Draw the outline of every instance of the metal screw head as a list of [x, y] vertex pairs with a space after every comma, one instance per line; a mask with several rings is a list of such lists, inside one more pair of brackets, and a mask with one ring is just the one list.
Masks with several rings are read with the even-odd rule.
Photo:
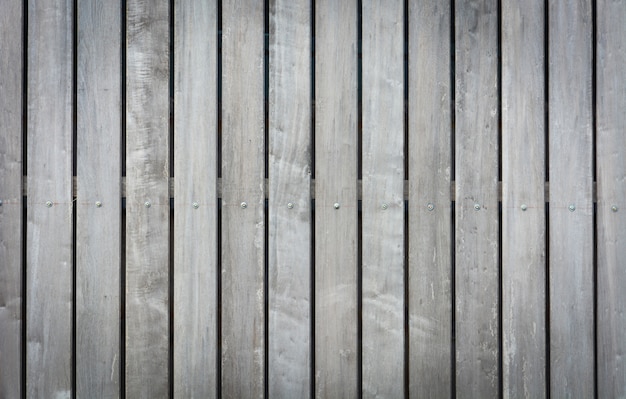
[[197, 202], [193, 202], [192, 205], [194, 209], [198, 209], [199, 207], [199, 203]]
[[435, 209], [435, 205], [431, 203], [428, 203], [427, 206], [428, 211], [433, 211]]
[[242, 202], [240, 205], [242, 209], [246, 209], [248, 205], [246, 202]]
[[46, 201], [46, 206], [50, 208], [50, 207], [54, 206], [53, 205], [52, 201]]
[[102, 207], [102, 202], [100, 201], [96, 201], [95, 204], [95, 206], [99, 208]]
[[571, 212], [575, 211], [576, 208], [574, 204], [570, 204], [568, 207], [569, 211]]
[[338, 209], [340, 208], [340, 204], [338, 203], [334, 203], [333, 207], [335, 208], [333, 209]]
[[145, 203], [144, 201], [144, 205], [146, 208], [150, 208], [151, 207], [151, 203], [150, 201], [146, 201]]
[[291, 202], [290, 201], [287, 205], [288, 209], [292, 209], [294, 208], [294, 204]]
[[611, 209], [613, 212], [617, 212], [618, 211], [618, 207], [616, 205], [612, 205], [611, 208]]
[[526, 211], [528, 207], [527, 206], [526, 204], [522, 204], [520, 207], [522, 211]]
[[382, 203], [381, 207], [383, 210], [387, 210], [388, 208], [388, 204], [386, 203]]
[[475, 205], [474, 203], [474, 209], [477, 211], [479, 211], [481, 208], [480, 204], [476, 203]]

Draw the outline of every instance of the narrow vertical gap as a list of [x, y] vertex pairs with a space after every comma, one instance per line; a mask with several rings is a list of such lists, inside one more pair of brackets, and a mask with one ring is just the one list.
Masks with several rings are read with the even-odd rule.
[[[357, 336], [357, 392], [358, 398], [362, 398], [362, 333], [363, 329], [362, 318], [362, 292], [363, 288], [362, 279], [362, 269], [363, 265], [362, 254], [362, 215], [362, 200], [358, 198], [357, 233], [358, 238], [357, 243]], [[363, 91], [362, 70], [362, 43], [363, 39], [362, 26], [362, 0], [357, 0], [357, 103], [357, 176], [358, 180], [362, 180], [362, 142], [363, 112], [362, 95]], [[359, 192], [357, 187], [357, 193]]]
[[[269, 299], [269, 200], [268, 202], [269, 193], [264, 189], [264, 271], [263, 291], [264, 293], [264, 397], [269, 399]], [[264, 165], [265, 169], [264, 174], [265, 179], [269, 179], [269, 0], [264, 0], [264, 96]]]
[[[456, 231], [455, 233], [456, 224], [455, 195], [452, 199], [450, 209], [450, 234], [451, 284], [451, 348], [450, 352], [451, 374], [451, 397], [456, 397], [456, 304], [455, 300], [456, 296]], [[455, 42], [456, 40], [456, 34], [455, 25], [456, 21], [455, 0], [450, 1], [450, 100], [450, 159], [451, 169], [450, 167], [451, 182], [455, 182], [456, 178], [455, 161], [456, 139], [455, 115], [456, 76], [455, 62], [456, 50]]]
[[[72, 277], [71, 294], [72, 302], [71, 346], [71, 397], [76, 399], [77, 377], [77, 350], [76, 341], [77, 337], [76, 328], [77, 324], [76, 311], [76, 293], [77, 271], [76, 258], [77, 260], [76, 245], [77, 209], [74, 194], [74, 179], [70, 177], [70, 194], [72, 214], [72, 225], [71, 229], [72, 241], [71, 247]], [[72, 4], [72, 108], [72, 141], [71, 145], [72, 169], [72, 177], [77, 176], [77, 87], [78, 36], [77, 32], [78, 28], [78, 7], [77, 0], [74, 0]]]
[[[310, 397], [315, 399], [315, 369], [316, 365], [315, 350], [315, 302], [316, 298], [315, 285], [315, 250], [316, 246], [315, 233], [315, 198], [310, 198], [311, 212], [311, 236], [310, 257], [311, 261], [310, 266], [310, 360]], [[310, 167], [311, 179], [315, 179], [315, 19], [315, 15], [316, 5], [315, 0], [310, 0], [311, 30], [310, 68], [311, 72], [310, 78], [311, 96], [311, 102], [310, 111], [311, 115], [310, 136]]]
[[[503, 397], [504, 386], [503, 375], [503, 303], [502, 279], [503, 273], [502, 250], [503, 230], [502, 226], [503, 220], [503, 211], [502, 200], [500, 199], [498, 201], [498, 382], [499, 396]], [[502, 90], [502, 1], [498, 0], [497, 5], [497, 21], [498, 26], [497, 41], [497, 107], [498, 113], [497, 132], [498, 136], [497, 140], [498, 152], [498, 182], [502, 182]], [[500, 192], [498, 188], [497, 198], [501, 198]]]
[[[404, 241], [403, 245], [404, 271], [404, 332], [404, 379], [404, 395], [405, 399], [409, 399], [410, 369], [410, 355], [409, 304], [409, 208], [409, 203], [406, 199], [403, 201], [404, 209]], [[409, 102], [409, 4], [408, 0], [404, 0], [403, 5], [403, 41], [404, 47], [403, 51], [404, 55], [403, 72], [403, 99], [404, 123], [403, 127], [404, 137], [403, 149], [404, 163], [404, 179], [406, 183], [409, 178], [409, 111], [408, 113]]]
[[[170, 205], [169, 232], [169, 263], [168, 268], [169, 280], [168, 295], [169, 299], [168, 303], [169, 311], [169, 365], [168, 369], [169, 383], [169, 394], [172, 399], [174, 396], [174, 353], [175, 349], [174, 344], [175, 325], [174, 302], [174, 232], [174, 198], [170, 198], [168, 181], [168, 198]], [[175, 110], [174, 101], [175, 53], [175, 36], [175, 13], [174, 1], [170, 0], [169, 3], [169, 64], [170, 69], [169, 78], [169, 155], [170, 177], [174, 177], [174, 142], [175, 138], [174, 131], [174, 124]]]
[[[21, 306], [21, 319], [22, 323], [21, 338], [21, 395], [22, 399], [26, 399], [26, 392], [27, 388], [26, 384], [27, 370], [26, 364], [27, 354], [27, 247], [27, 196], [23, 195], [24, 182], [23, 178], [20, 185], [22, 197], [22, 235], [21, 262], [22, 268], [21, 295], [22, 299]], [[28, 125], [27, 121], [28, 113], [28, 17], [28, 1], [22, 2], [22, 15], [23, 19], [22, 34], [22, 133], [22, 175], [27, 177], [27, 145]]]
[[[593, 313], [594, 353], [594, 396], [598, 398], [598, 277], [597, 273], [598, 269], [598, 206], [596, 190], [592, 189], [593, 219], [593, 307]], [[597, 49], [596, 45], [597, 41], [597, 0], [592, 0], [592, 103], [592, 177], [593, 187], [597, 187], [595, 184], [597, 180], [596, 160], [597, 154], [597, 115], [596, 111], [597, 91], [596, 81], [597, 75]]]
[[[216, 351], [216, 398], [221, 398], [222, 394], [221, 385], [222, 387], [222, 331], [221, 327], [222, 313], [222, 282], [221, 278], [222, 262], [222, 204], [220, 196], [216, 197], [217, 205], [217, 217], [216, 224], [217, 230], [216, 245], [217, 249], [216, 282], [216, 301], [217, 305], [216, 330], [216, 342], [217, 346]], [[217, 128], [215, 133], [217, 136], [217, 153], [216, 166], [218, 178], [221, 177], [222, 149], [222, 45], [222, 0], [217, 0], [217, 68], [217, 107], [216, 111], [217, 115]], [[218, 191], [216, 188], [216, 195]]]
[[[550, 224], [549, 220], [550, 208], [550, 199], [549, 195], [545, 200], [545, 279], [545, 332], [546, 358], [545, 370], [546, 386], [546, 398], [550, 399], [551, 372], [550, 367], [551, 360], [550, 343]], [[549, 152], [549, 133], [550, 129], [549, 122], [549, 5], [545, 3], [544, 24], [544, 132], [545, 130], [544, 143], [545, 181], [549, 183], [549, 163], [550, 159]]]
[[[121, 209], [120, 242], [120, 300], [119, 304], [120, 308], [120, 344], [119, 351], [120, 355], [119, 370], [120, 374], [119, 378], [120, 384], [120, 398], [125, 398], [125, 367], [126, 363], [125, 354], [125, 333], [126, 273], [126, 202], [124, 196], [120, 200]], [[126, 176], [126, 0], [121, 0], [120, 21], [121, 21], [120, 34], [120, 58], [121, 62], [120, 69], [120, 100], [120, 113], [121, 117], [120, 124], [120, 168], [122, 176]]]

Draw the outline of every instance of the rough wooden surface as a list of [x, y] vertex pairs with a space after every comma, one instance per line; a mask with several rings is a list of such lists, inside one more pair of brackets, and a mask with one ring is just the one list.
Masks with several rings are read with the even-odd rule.
[[409, 202], [408, 246], [409, 266], [408, 274], [409, 342], [409, 397], [450, 398], [452, 393], [452, 300], [451, 281], [452, 277], [451, 208], [450, 188], [451, 170], [451, 63], [450, 43], [451, 39], [451, 1], [430, 0], [409, 3], [409, 102], [408, 106], [409, 140]]
[[455, 69], [456, 201], [456, 265], [455, 271], [456, 377], [457, 397], [497, 397], [499, 386], [499, 325], [498, 204], [497, 188], [498, 174], [498, 8], [496, 0], [487, 0], [467, 2], [458, 0], [455, 5]]
[[509, 0], [502, 2], [502, 250], [502, 296], [503, 350], [502, 359], [504, 397], [544, 398], [547, 393], [546, 364], [546, 309], [545, 274], [546, 238], [544, 184], [545, 180], [545, 83], [544, 30], [545, 6], [543, 1], [535, 0], [523, 3]]
[[175, 106], [174, 169], [175, 179], [174, 224], [174, 395], [178, 397], [212, 398], [217, 394], [217, 210], [217, 3], [213, 0], [197, 1], [176, 1], [174, 11], [175, 23], [174, 74]]
[[556, 1], [549, 2], [549, 141], [549, 175], [550, 185], [549, 226], [550, 360], [550, 397], [564, 397], [575, 392], [577, 397], [594, 397], [594, 329], [594, 260], [592, 183], [593, 179], [592, 154], [592, 5], [590, 0]]
[[309, 398], [311, 394], [311, 314], [312, 310], [311, 295], [311, 202], [310, 198], [311, 156], [311, 1], [276, 0], [270, 3], [269, 114], [269, 274], [269, 318], [268, 389], [269, 397]]
[[145, 0], [128, 0], [127, 5], [127, 64], [126, 119], [127, 123], [126, 152], [127, 161], [126, 240], [126, 396], [136, 398], [168, 397], [169, 393], [169, 223], [170, 212], [168, 190], [169, 166], [169, 6], [167, 2], [153, 2]]
[[262, 2], [247, 0], [224, 2], [222, 10], [222, 169], [223, 182], [222, 211], [222, 263], [221, 267], [222, 335], [222, 395], [226, 398], [260, 397], [264, 396], [265, 331], [264, 248], [265, 244], [264, 199], [264, 52], [264, 11]]
[[597, 133], [596, 140], [597, 156], [596, 160], [598, 193], [597, 218], [597, 330], [598, 398], [626, 397], [626, 362], [624, 356], [626, 345], [626, 274], [624, 263], [626, 256], [626, 142], [626, 115], [626, 81], [623, 76], [626, 58], [626, 1], [598, 0], [596, 4], [596, 109]]
[[73, 8], [71, 1], [49, 0], [28, 4], [28, 74], [27, 169], [29, 191], [28, 197], [26, 257], [27, 267], [27, 346], [26, 397], [71, 397], [72, 389], [72, 218], [73, 211], [72, 194], [72, 39]]
[[22, 312], [22, 173], [22, 110], [23, 100], [22, 92], [23, 60], [22, 53], [24, 45], [22, 41], [23, 27], [23, 6], [21, 1], [13, 0], [4, 2], [0, 16], [0, 54], [0, 87], [2, 91], [0, 98], [0, 125], [2, 129], [0, 136], [0, 219], [0, 257], [2, 264], [0, 268], [0, 398], [18, 398], [22, 396]]
[[357, 397], [357, 390], [357, 203], [356, 183], [357, 177], [357, 2], [338, 2], [331, 0], [322, 0], [315, 3], [315, 99], [315, 174], [317, 182], [315, 209], [315, 397]]
[[362, 234], [362, 393], [363, 398], [400, 397], [404, 395], [404, 228], [404, 53], [404, 3], [400, 0], [365, 0], [362, 5], [363, 46], [363, 82], [362, 101], [363, 105], [362, 152], [363, 171]]
[[76, 227], [76, 397], [118, 397], [120, 393], [120, 312], [121, 197], [120, 192], [121, 162], [121, 65], [120, 61], [121, 29], [120, 1], [102, 3], [92, 0], [80, 0], [78, 4], [77, 99], [77, 173], [78, 182], [76, 205], [77, 218]]

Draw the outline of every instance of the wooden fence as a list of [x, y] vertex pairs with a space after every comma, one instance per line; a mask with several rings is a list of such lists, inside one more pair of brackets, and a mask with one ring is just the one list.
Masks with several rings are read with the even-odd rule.
[[0, 16], [0, 398], [198, 397], [269, 398], [626, 397], [626, 1], [622, 0], [409, 0], [160, 0], [2, 0]]

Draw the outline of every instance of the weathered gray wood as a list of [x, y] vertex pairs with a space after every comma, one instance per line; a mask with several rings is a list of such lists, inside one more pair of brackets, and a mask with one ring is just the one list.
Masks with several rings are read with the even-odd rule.
[[3, 2], [0, 17], [0, 87], [2, 91], [0, 98], [0, 124], [2, 131], [0, 135], [0, 208], [0, 257], [2, 264], [0, 268], [0, 398], [18, 398], [22, 396], [22, 302], [22, 166], [22, 118], [23, 40], [23, 4], [17, 0]]
[[264, 199], [264, 32], [264, 11], [262, 2], [247, 0], [223, 2], [222, 15], [222, 111], [222, 239], [221, 292], [222, 310], [221, 314], [222, 354], [222, 396], [226, 398], [244, 398], [262, 397], [264, 393], [264, 365], [265, 361], [264, 314], [265, 301], [264, 280], [264, 248], [265, 242]]
[[597, 215], [597, 346], [598, 354], [597, 385], [599, 398], [626, 398], [626, 362], [624, 356], [626, 349], [626, 278], [624, 263], [626, 256], [626, 165], [626, 91], [626, 81], [623, 76], [626, 58], [626, 1], [598, 0], [596, 4], [596, 102], [597, 194], [598, 198]]
[[269, 272], [268, 390], [269, 397], [309, 398], [311, 393], [311, 275], [311, 204], [310, 195], [311, 163], [311, 1], [276, 0], [270, 2], [269, 119]]
[[565, 1], [551, 0], [549, 4], [549, 169], [550, 191], [549, 217], [550, 369], [550, 397], [594, 397], [594, 330], [594, 303], [593, 294], [594, 272], [592, 178], [592, 8], [590, 0]]
[[67, 0], [47, 0], [28, 4], [28, 69], [27, 96], [28, 106], [27, 137], [28, 197], [26, 257], [27, 266], [27, 343], [26, 396], [68, 398], [72, 395], [72, 231], [72, 69], [73, 3]]
[[498, 195], [497, 191], [498, 171], [498, 9], [496, 0], [486, 0], [469, 2], [457, 0], [455, 6], [455, 72], [456, 198], [455, 310], [456, 314], [456, 396], [477, 398], [497, 397], [499, 385], [499, 335], [498, 294], [499, 276], [498, 253]]
[[402, 397], [404, 393], [404, 199], [403, 191], [404, 181], [404, 4], [402, 0], [364, 0], [362, 6], [363, 42], [362, 46], [363, 72], [362, 102], [363, 106], [362, 151], [363, 172], [362, 233], [362, 393], [363, 398]]
[[451, 56], [450, 52], [451, 30], [451, 1], [430, 0], [409, 2], [409, 114], [408, 118], [409, 126], [409, 228], [408, 302], [409, 314], [409, 397], [451, 398], [452, 380], [452, 318], [451, 209], [450, 190], [451, 168]]
[[332, 0], [322, 0], [315, 3], [315, 160], [316, 192], [315, 211], [315, 397], [352, 398], [357, 396], [357, 315], [357, 77], [357, 1], [340, 2]]
[[76, 396], [82, 398], [105, 397], [119, 397], [120, 391], [120, 312], [121, 197], [120, 193], [121, 121], [121, 67], [120, 58], [121, 34], [120, 1], [103, 2], [95, 0], [80, 0], [78, 4], [77, 95], [77, 143], [76, 260]]
[[127, 5], [127, 63], [126, 72], [127, 124], [126, 155], [127, 159], [126, 216], [126, 396], [136, 398], [159, 398], [169, 396], [169, 211], [168, 179], [170, 171], [169, 156], [169, 4], [165, 2], [155, 2], [143, 0], [128, 0]]
[[216, 396], [217, 375], [217, 188], [217, 5], [215, 0], [192, 1], [179, 1], [175, 2], [175, 46], [174, 50], [175, 64], [175, 106], [174, 171], [175, 175], [174, 232], [174, 396], [184, 398], [210, 398]]
[[545, 82], [544, 31], [545, 5], [543, 0], [520, 2], [513, 0], [502, 1], [502, 186], [502, 255], [503, 391], [505, 397], [541, 398], [547, 395], [546, 364], [546, 316], [545, 269], [546, 237], [544, 188], [545, 176]]

